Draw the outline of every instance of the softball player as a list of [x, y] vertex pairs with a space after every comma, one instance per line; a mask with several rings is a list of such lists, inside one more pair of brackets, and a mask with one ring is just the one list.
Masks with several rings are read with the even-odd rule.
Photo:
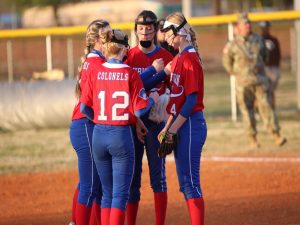
[[[80, 111], [80, 101], [75, 106], [73, 113], [71, 126], [70, 127], [70, 138], [72, 145], [75, 150], [78, 157], [78, 164], [79, 178], [80, 182], [74, 194], [73, 203], [72, 222], [69, 224], [84, 225], [92, 225], [97, 224], [100, 219], [100, 203], [102, 194], [100, 180], [97, 173], [91, 150], [92, 138], [94, 123], [87, 119]], [[95, 20], [88, 26], [86, 34], [86, 54], [83, 58], [83, 62], [81, 67], [76, 88], [76, 94], [79, 99], [82, 91], [85, 87], [86, 81], [91, 75], [92, 70], [105, 62], [105, 59], [101, 52], [102, 46], [99, 40], [100, 33], [111, 29], [107, 21], [101, 20]], [[91, 210], [93, 211], [92, 216], [91, 216]]]
[[[171, 77], [171, 87], [170, 100], [166, 110], [171, 114], [161, 134], [165, 133], [170, 137], [178, 135], [177, 146], [174, 153], [177, 173], [181, 192], [183, 193], [187, 203], [190, 219], [192, 225], [204, 225], [204, 202], [200, 184], [200, 163], [202, 148], [205, 142], [207, 134], [207, 128], [203, 113], [204, 106], [203, 102], [204, 92], [204, 83], [203, 72], [196, 42], [195, 32], [187, 22], [182, 13], [177, 12], [169, 15], [166, 19], [163, 29], [165, 33], [168, 44], [179, 50], [179, 54], [172, 60]], [[171, 142], [176, 142], [175, 138], [170, 138]], [[160, 149], [163, 149], [163, 144], [161, 144]]]
[[[141, 80], [137, 72], [121, 61], [126, 53], [128, 47], [128, 38], [121, 30], [113, 30], [102, 34], [100, 38], [104, 44], [105, 54], [108, 60], [103, 64], [101, 68], [93, 70], [94, 76], [90, 77], [80, 99], [82, 103], [81, 107], [81, 111], [85, 113], [89, 119], [93, 119], [96, 124], [94, 129], [92, 147], [95, 162], [102, 185], [103, 194], [101, 204], [101, 217], [102, 225], [120, 225], [125, 223], [125, 209], [129, 196], [129, 192], [134, 170], [134, 142], [131, 127], [136, 121], [136, 117], [141, 115], [148, 111], [154, 102], [158, 101], [159, 97], [157, 93], [152, 93], [148, 99]], [[93, 106], [93, 110], [89, 107]]]
[[[135, 158], [135, 167], [133, 180], [131, 185], [129, 201], [127, 207], [126, 216], [128, 225], [135, 225], [139, 202], [140, 200], [141, 175], [142, 171], [142, 160], [144, 152], [144, 148], [145, 146], [149, 166], [151, 187], [154, 193], [156, 225], [164, 225], [167, 205], [167, 190], [165, 172], [165, 160], [158, 157], [157, 152], [159, 145], [156, 137], [164, 126], [164, 122], [157, 123], [148, 119], [149, 113], [140, 118], [149, 130], [145, 137], [145, 144], [138, 140], [135, 133], [135, 147], [136, 151]], [[164, 49], [156, 45], [155, 43], [157, 28], [157, 16], [151, 11], [143, 10], [137, 17], [135, 21], [135, 30], [139, 43], [138, 45], [128, 51], [128, 58], [126, 63], [133, 68], [140, 74], [144, 71], [146, 67], [150, 66], [155, 59], [162, 58], [165, 64], [169, 63], [173, 58], [171, 54]], [[157, 90], [160, 95], [165, 94], [165, 86], [164, 82], [162, 82], [156, 86], [151, 90]]]

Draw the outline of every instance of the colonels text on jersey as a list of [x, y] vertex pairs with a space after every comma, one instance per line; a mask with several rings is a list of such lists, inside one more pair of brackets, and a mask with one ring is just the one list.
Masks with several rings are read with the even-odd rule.
[[148, 98], [146, 94], [141, 80], [137, 72], [125, 64], [110, 63], [106, 62], [96, 70], [95, 69], [93, 78], [88, 80], [87, 84], [80, 101], [88, 106], [93, 106], [94, 112], [94, 123], [98, 124], [121, 125], [135, 124], [135, 120], [134, 111], [147, 107], [148, 102]]
[[180, 113], [182, 106], [186, 100], [186, 96], [193, 93], [197, 93], [197, 102], [192, 112], [202, 111], [204, 108], [203, 100], [204, 90], [204, 85], [203, 72], [199, 57], [197, 53], [194, 48], [190, 48], [180, 54], [176, 55], [172, 62], [171, 75], [171, 87], [170, 100], [167, 107], [167, 112], [176, 116]]

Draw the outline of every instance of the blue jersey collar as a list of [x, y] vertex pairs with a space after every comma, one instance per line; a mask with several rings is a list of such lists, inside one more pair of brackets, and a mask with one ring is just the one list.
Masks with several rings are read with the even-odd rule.
[[149, 53], [145, 53], [146, 55], [150, 57], [151, 56], [152, 56], [157, 53], [160, 49], [159, 45], [158, 47], [157, 45], [153, 51]]
[[104, 58], [105, 59], [104, 55], [98, 50], [94, 49], [90, 51], [92, 52], [91, 53], [97, 54], [100, 58]]
[[195, 47], [188, 45], [190, 46], [185, 47], [181, 53], [179, 53], [179, 57], [185, 52]]

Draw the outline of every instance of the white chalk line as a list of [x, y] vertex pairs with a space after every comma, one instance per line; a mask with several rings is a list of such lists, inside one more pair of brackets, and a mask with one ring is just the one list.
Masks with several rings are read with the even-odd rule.
[[[281, 163], [285, 162], [294, 163], [300, 163], [300, 157], [243, 157], [225, 156], [213, 156], [209, 157], [203, 157], [202, 156], [201, 161], [224, 162], [239, 162], [243, 163], [256, 162], [268, 162], [277, 163], [275, 162]], [[166, 157], [166, 161], [174, 161], [174, 159], [173, 155]]]

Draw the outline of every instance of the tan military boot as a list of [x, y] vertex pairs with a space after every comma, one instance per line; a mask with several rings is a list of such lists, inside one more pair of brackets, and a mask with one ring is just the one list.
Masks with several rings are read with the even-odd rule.
[[283, 146], [287, 141], [287, 139], [283, 137], [282, 138], [278, 132], [274, 132], [273, 135], [275, 142], [276, 145], [279, 146]]
[[253, 136], [249, 136], [250, 143], [250, 147], [253, 149], [256, 149], [260, 147], [260, 145], [257, 140], [256, 135], [251, 135]]

